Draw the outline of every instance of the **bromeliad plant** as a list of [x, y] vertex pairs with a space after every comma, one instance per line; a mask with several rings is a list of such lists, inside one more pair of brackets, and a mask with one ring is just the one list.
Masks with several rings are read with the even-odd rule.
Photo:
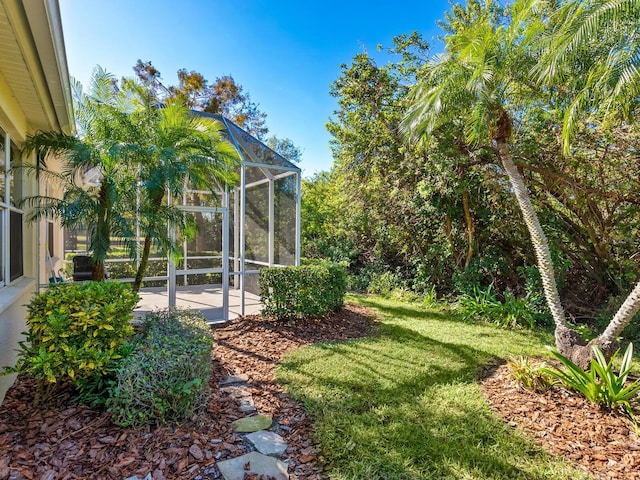
[[566, 357], [554, 350], [550, 349], [552, 354], [565, 366], [566, 370], [555, 368], [545, 368], [546, 372], [559, 379], [566, 387], [579, 392], [592, 403], [610, 408], [622, 407], [631, 418], [635, 420], [632, 412], [631, 403], [640, 393], [640, 378], [629, 384], [627, 380], [630, 372], [633, 353], [633, 346], [630, 342], [623, 356], [618, 374], [614, 373], [613, 363], [618, 354], [618, 349], [608, 362], [598, 346], [593, 346], [595, 358], [591, 360], [590, 368], [585, 371]]

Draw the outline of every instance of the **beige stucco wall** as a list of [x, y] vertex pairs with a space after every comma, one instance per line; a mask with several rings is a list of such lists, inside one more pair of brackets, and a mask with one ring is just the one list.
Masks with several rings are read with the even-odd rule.
[[[0, 292], [0, 367], [7, 366], [14, 366], [17, 359], [17, 352], [18, 342], [24, 338], [22, 334], [26, 329], [26, 309], [25, 305], [29, 302], [35, 289], [35, 279], [24, 278], [14, 284], [4, 288]], [[7, 391], [15, 380], [16, 375], [9, 375], [5, 376], [0, 376], [0, 402], [1, 404]]]
[[[3, 50], [0, 60], [0, 126], [20, 149], [28, 134], [41, 130], [73, 132], [73, 121], [68, 73], [59, 11], [58, 0], [0, 0], [0, 40]], [[47, 282], [49, 276], [45, 261], [46, 221], [37, 224], [25, 223], [23, 229], [23, 277], [5, 286], [0, 286], [0, 369], [4, 366], [13, 366], [17, 358], [17, 349], [26, 329], [26, 306], [38, 289], [38, 282]], [[23, 178], [23, 194], [27, 196], [43, 193], [43, 187], [30, 175]], [[16, 376], [0, 376], [0, 404]], [[62, 257], [62, 232], [58, 229], [57, 236], [56, 255]], [[25, 217], [30, 212], [24, 211]]]

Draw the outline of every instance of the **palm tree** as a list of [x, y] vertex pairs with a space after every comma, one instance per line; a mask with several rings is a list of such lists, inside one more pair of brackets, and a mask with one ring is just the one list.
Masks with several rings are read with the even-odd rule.
[[[637, 30], [639, 6], [637, 0], [569, 0], [560, 5], [540, 0], [515, 0], [508, 8], [508, 18], [495, 13], [501, 11], [494, 2], [469, 1], [465, 10], [454, 6], [455, 18], [450, 17], [445, 53], [429, 65], [412, 92], [412, 105], [405, 118], [404, 128], [414, 140], [433, 134], [437, 127], [448, 122], [461, 125], [469, 141], [478, 144], [491, 143], [494, 147], [518, 201], [535, 250], [546, 298], [556, 325], [555, 333], [557, 349], [582, 366], [587, 366], [592, 355], [591, 344], [597, 344], [610, 356], [617, 347], [615, 338], [640, 308], [640, 283], [636, 287], [603, 334], [588, 345], [577, 332], [569, 328], [558, 294], [549, 247], [521, 175], [513, 161], [509, 143], [516, 116], [520, 117], [533, 103], [528, 101], [528, 95], [544, 88], [547, 93], [555, 88], [557, 104], [562, 105], [566, 96], [571, 99], [566, 108], [563, 129], [565, 152], [569, 153], [570, 140], [578, 115], [598, 113], [607, 120], [617, 116], [632, 122], [640, 86], [638, 82], [639, 40]], [[603, 26], [618, 28], [615, 38], [602, 39]], [[573, 98], [566, 92], [574, 92]]]
[[[121, 140], [131, 134], [131, 125], [127, 118], [132, 105], [126, 92], [116, 89], [114, 77], [101, 68], [97, 66], [92, 75], [89, 93], [84, 93], [78, 81], [73, 84], [73, 93], [78, 135], [74, 136], [54, 131], [41, 131], [28, 137], [25, 143], [25, 152], [37, 152], [37, 164], [22, 167], [38, 175], [61, 182], [64, 192], [62, 199], [38, 196], [28, 198], [24, 201], [32, 207], [31, 221], [48, 216], [60, 218], [62, 226], [70, 228], [81, 226], [88, 228], [90, 239], [89, 249], [92, 254], [93, 280], [103, 280], [105, 276], [105, 260], [110, 249], [112, 234], [131, 239], [130, 223], [125, 212], [117, 206], [127, 204], [121, 197], [132, 190], [127, 187], [132, 178], [126, 163], [128, 145]], [[65, 162], [60, 171], [52, 169], [51, 160], [55, 158], [60, 158]]]
[[513, 160], [509, 144], [516, 112], [527, 107], [526, 97], [534, 87], [525, 76], [536, 60], [528, 47], [529, 41], [542, 32], [543, 24], [536, 12], [539, 2], [531, 0], [517, 0], [509, 6], [510, 20], [505, 23], [495, 2], [488, 2], [483, 5], [476, 1], [469, 1], [464, 10], [457, 6], [457, 18], [449, 17], [449, 33], [445, 39], [445, 53], [427, 65], [423, 74], [411, 93], [411, 105], [402, 124], [405, 131], [412, 140], [431, 135], [439, 126], [449, 123], [458, 124], [464, 131], [468, 142], [475, 144], [489, 144], [493, 146], [501, 162], [517, 200], [530, 236], [536, 255], [545, 295], [556, 326], [556, 344], [561, 352], [568, 353], [581, 338], [568, 326], [557, 288], [549, 245], [521, 175]]
[[236, 167], [239, 161], [238, 153], [229, 142], [222, 137], [222, 124], [209, 118], [196, 115], [182, 103], [175, 101], [159, 109], [143, 87], [139, 98], [145, 106], [136, 113], [140, 136], [135, 156], [138, 167], [139, 189], [141, 196], [140, 208], [138, 213], [144, 237], [142, 252], [133, 287], [134, 291], [138, 291], [148, 264], [152, 244], [155, 243], [170, 254], [179, 252], [169, 233], [169, 228], [177, 228], [183, 231], [188, 227], [185, 215], [178, 208], [167, 201], [167, 197], [172, 199], [181, 198], [183, 190], [188, 187], [203, 190], [216, 194], [216, 190], [232, 185], [236, 180]]
[[[533, 70], [541, 84], [548, 88], [556, 88], [562, 84], [570, 102], [565, 106], [562, 136], [565, 153], [570, 154], [571, 143], [578, 118], [587, 114], [600, 125], [615, 125], [621, 122], [632, 123], [636, 121], [638, 102], [640, 94], [640, 33], [637, 28], [640, 21], [640, 2], [636, 0], [566, 0], [552, 18], [548, 33], [542, 37], [543, 56]], [[640, 282], [638, 282], [610, 322], [604, 332], [584, 348], [577, 348], [572, 357], [585, 367], [592, 355], [591, 345], [596, 344], [604, 351], [610, 353], [616, 350], [618, 337], [640, 309]]]

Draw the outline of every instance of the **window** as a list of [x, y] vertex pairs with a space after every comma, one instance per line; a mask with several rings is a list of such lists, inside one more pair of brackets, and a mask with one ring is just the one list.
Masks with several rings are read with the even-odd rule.
[[19, 203], [23, 196], [23, 176], [20, 170], [11, 170], [12, 162], [15, 166], [19, 158], [19, 153], [17, 147], [11, 143], [9, 136], [0, 128], [0, 270], [0, 287], [8, 284], [24, 275], [24, 263], [23, 212], [19, 207]]

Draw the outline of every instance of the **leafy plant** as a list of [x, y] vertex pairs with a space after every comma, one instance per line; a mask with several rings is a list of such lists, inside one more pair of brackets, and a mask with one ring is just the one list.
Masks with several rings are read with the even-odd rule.
[[130, 322], [133, 310], [139, 298], [127, 285], [111, 282], [53, 283], [43, 292], [36, 295], [28, 306], [26, 341], [21, 342], [16, 367], [5, 368], [4, 373], [19, 373], [34, 377], [39, 384], [35, 399], [36, 405], [53, 392], [56, 382], [69, 381], [77, 386], [93, 378], [106, 376], [113, 372], [116, 360], [121, 359], [123, 346], [133, 332]]
[[372, 275], [367, 288], [367, 292], [371, 294], [384, 295], [388, 295], [395, 290], [401, 290], [405, 288], [405, 285], [399, 272], [395, 272], [387, 270], [380, 273], [375, 273]]
[[591, 402], [597, 405], [604, 405], [609, 408], [614, 408], [620, 406], [633, 418], [630, 402], [640, 393], [640, 378], [627, 385], [627, 379], [630, 372], [634, 346], [630, 343], [625, 351], [618, 374], [614, 373], [613, 364], [618, 354], [619, 349], [608, 362], [597, 345], [593, 346], [595, 357], [591, 362], [589, 370], [583, 370], [569, 359], [553, 349], [550, 349], [552, 354], [565, 366], [566, 370], [562, 370], [555, 368], [544, 368], [546, 372], [560, 380], [566, 387], [581, 393]]
[[531, 362], [528, 357], [521, 356], [510, 359], [507, 363], [510, 376], [525, 388], [537, 392], [543, 392], [549, 390], [552, 386], [554, 382], [554, 378], [545, 369], [545, 364], [541, 362]]
[[263, 314], [285, 319], [311, 315], [323, 315], [342, 308], [346, 291], [346, 269], [344, 265], [326, 262], [321, 262], [313, 265], [268, 268], [261, 270], [259, 280], [261, 295], [261, 301], [264, 305]]
[[201, 411], [206, 404], [208, 384], [212, 372], [211, 351], [213, 339], [210, 329], [199, 312], [187, 310], [167, 310], [148, 314], [145, 318], [142, 329], [143, 338], [136, 347], [133, 353], [121, 361], [111, 388], [111, 395], [106, 404], [115, 422], [120, 425], [137, 427], [145, 425], [184, 421]]
[[530, 304], [528, 297], [520, 298], [508, 291], [503, 292], [504, 300], [502, 303], [496, 296], [491, 286], [486, 289], [475, 288], [473, 294], [466, 294], [458, 296], [458, 306], [465, 320], [474, 319], [489, 319], [499, 326], [512, 328], [518, 326], [523, 327], [534, 328], [538, 319], [537, 314]]

